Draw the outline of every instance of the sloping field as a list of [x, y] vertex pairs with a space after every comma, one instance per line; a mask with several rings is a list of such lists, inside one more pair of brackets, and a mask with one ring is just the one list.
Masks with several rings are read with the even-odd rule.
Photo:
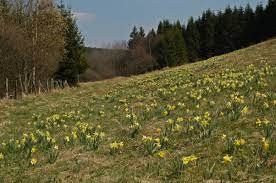
[[0, 182], [135, 182], [221, 182], [275, 182], [276, 178], [276, 135], [275, 131], [276, 113], [276, 39], [257, 45], [225, 55], [215, 57], [205, 61], [166, 70], [128, 78], [118, 78], [101, 82], [83, 84], [79, 87], [54, 93], [37, 96], [30, 96], [18, 101], [0, 101]]

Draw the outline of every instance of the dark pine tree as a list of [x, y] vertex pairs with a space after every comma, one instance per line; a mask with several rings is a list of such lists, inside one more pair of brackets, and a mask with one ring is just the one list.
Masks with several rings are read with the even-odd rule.
[[199, 21], [200, 39], [200, 54], [201, 58], [205, 58], [203, 59], [209, 58], [215, 55], [215, 30], [216, 18], [214, 14], [211, 10], [207, 10], [207, 11], [203, 13], [202, 17]]
[[139, 36], [142, 38], [146, 37], [145, 36], [145, 31], [143, 27], [140, 27], [139, 30]]
[[88, 66], [85, 55], [85, 48], [84, 41], [83, 37], [78, 29], [76, 22], [76, 20], [70, 9], [66, 9], [63, 3], [59, 7], [60, 12], [64, 19], [66, 25], [65, 36], [65, 55], [64, 55], [62, 60], [59, 64], [59, 66], [58, 70], [55, 75], [55, 78], [58, 80], [67, 81], [70, 86], [74, 86], [77, 84], [78, 80], [78, 75], [84, 73]]
[[253, 40], [257, 43], [258, 42], [260, 42], [266, 38], [266, 32], [265, 34], [266, 27], [265, 29], [266, 25], [265, 23], [266, 19], [265, 16], [265, 12], [264, 8], [262, 4], [258, 4], [255, 11], [254, 22], [255, 28], [254, 35], [255, 39]]
[[245, 9], [244, 15], [245, 23], [245, 29], [243, 31], [243, 37], [244, 41], [243, 45], [246, 46], [250, 45], [254, 43], [255, 43], [255, 35], [254, 33], [256, 28], [254, 22], [254, 12], [252, 8], [251, 8], [249, 4], [248, 4]]
[[128, 43], [129, 50], [130, 49], [135, 49], [136, 45], [138, 40], [139, 34], [138, 30], [136, 26], [134, 26], [132, 32], [130, 34], [130, 39]]
[[191, 17], [188, 22], [187, 27], [184, 34], [185, 39], [187, 48], [187, 55], [190, 62], [193, 62], [199, 60], [200, 56], [199, 57], [200, 47], [200, 35], [197, 24], [194, 21], [193, 17]]
[[266, 37], [269, 38], [275, 36], [276, 36], [276, 20], [275, 22], [276, 14], [276, 0], [269, 0], [268, 3], [268, 4], [265, 11], [266, 15], [266, 27], [267, 33]]
[[187, 58], [186, 47], [184, 39], [182, 33], [182, 31], [176, 28], [170, 28], [172, 29], [167, 29], [165, 33], [161, 35], [158, 42], [155, 46], [153, 50], [153, 52], [156, 58], [160, 68], [166, 67], [170, 67], [180, 65], [187, 62]]

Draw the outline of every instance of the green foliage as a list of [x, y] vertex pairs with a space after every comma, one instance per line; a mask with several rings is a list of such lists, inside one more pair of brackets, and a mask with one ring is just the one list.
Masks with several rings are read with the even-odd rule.
[[77, 84], [78, 75], [84, 73], [88, 67], [88, 66], [85, 55], [85, 49], [84, 40], [77, 26], [76, 21], [70, 9], [67, 10], [63, 4], [62, 3], [59, 7], [60, 12], [63, 17], [66, 24], [65, 37], [65, 55], [64, 55], [62, 60], [59, 64], [59, 68], [54, 77], [58, 80], [67, 81], [69, 85], [73, 86]]
[[194, 23], [194, 19], [191, 17], [188, 22], [186, 30], [184, 35], [187, 46], [188, 58], [190, 62], [192, 62], [197, 61], [200, 57], [199, 53], [200, 51], [200, 35], [199, 30], [197, 24]]
[[165, 32], [165, 33], [161, 35], [159, 40], [155, 46], [153, 50], [153, 52], [156, 57], [158, 63], [161, 68], [166, 67], [170, 67], [180, 65], [187, 62], [187, 55], [186, 46], [182, 33], [182, 31], [176, 28], [175, 28]]

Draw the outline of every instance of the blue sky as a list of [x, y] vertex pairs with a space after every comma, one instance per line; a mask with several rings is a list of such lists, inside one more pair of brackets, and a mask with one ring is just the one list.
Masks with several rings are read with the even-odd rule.
[[130, 31], [134, 25], [143, 26], [147, 32], [151, 28], [156, 28], [160, 20], [167, 19], [174, 21], [178, 19], [184, 24], [190, 16], [199, 17], [204, 10], [209, 8], [212, 10], [223, 10], [227, 5], [234, 6], [245, 6], [248, 2], [253, 8], [259, 3], [267, 4], [267, 0], [64, 0], [65, 4], [69, 5], [72, 9], [78, 20], [79, 27], [85, 38], [87, 46], [96, 47], [102, 47], [108, 43], [123, 40], [128, 40]]

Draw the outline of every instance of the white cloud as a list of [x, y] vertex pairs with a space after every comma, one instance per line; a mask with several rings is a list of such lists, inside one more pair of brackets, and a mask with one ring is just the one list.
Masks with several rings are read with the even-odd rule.
[[96, 15], [91, 13], [83, 12], [73, 12], [74, 16], [76, 17], [78, 21], [85, 22], [90, 22], [95, 20], [96, 19]]

